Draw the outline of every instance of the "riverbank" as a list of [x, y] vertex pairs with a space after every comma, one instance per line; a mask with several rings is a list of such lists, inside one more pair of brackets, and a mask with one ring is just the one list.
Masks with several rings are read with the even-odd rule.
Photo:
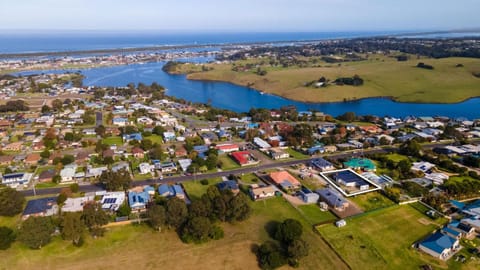
[[[213, 63], [203, 65], [193, 64], [180, 65], [172, 74], [186, 74], [189, 80], [228, 82], [241, 86], [245, 86], [263, 92], [302, 102], [317, 103], [323, 103], [349, 101], [379, 97], [388, 97], [397, 102], [420, 103], [436, 103], [440, 104], [457, 103], [479, 96], [480, 79], [471, 74], [480, 70], [480, 59], [468, 58], [416, 59], [400, 62], [393, 58], [380, 55], [370, 55], [367, 60], [355, 62], [345, 62], [337, 64], [331, 64], [319, 61], [314, 67], [274, 67], [267, 65], [268, 60], [263, 59], [242, 61], [221, 64]], [[332, 81], [340, 77], [350, 77], [357, 75], [365, 81], [362, 86], [332, 85], [316, 88], [312, 86], [306, 88], [305, 83], [315, 81], [322, 77]], [[247, 62], [256, 68], [251, 70], [233, 71], [233, 67], [244, 66]], [[415, 67], [420, 62], [424, 62], [435, 67], [432, 71]], [[267, 72], [263, 77], [255, 73], [258, 67]]]

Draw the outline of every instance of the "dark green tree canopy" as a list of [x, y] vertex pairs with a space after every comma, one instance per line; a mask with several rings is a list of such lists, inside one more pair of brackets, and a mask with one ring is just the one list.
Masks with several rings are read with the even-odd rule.
[[13, 216], [22, 212], [23, 206], [25, 202], [25, 198], [24, 197], [21, 193], [14, 189], [7, 187], [8, 188], [0, 189], [0, 216]]

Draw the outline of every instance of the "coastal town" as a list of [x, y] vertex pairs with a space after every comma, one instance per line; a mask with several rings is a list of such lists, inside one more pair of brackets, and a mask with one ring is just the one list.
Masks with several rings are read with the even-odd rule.
[[[189, 211], [206, 192], [221, 192], [238, 199], [237, 209], [276, 200], [283, 200], [301, 214], [327, 242], [335, 241], [333, 230], [347, 230], [364, 217], [376, 220], [375, 214], [386, 214], [406, 211], [416, 219], [402, 221], [422, 226], [404, 249], [412, 248], [418, 261], [427, 264], [475, 264], [479, 253], [480, 214], [478, 197], [480, 188], [480, 120], [430, 115], [404, 117], [357, 115], [351, 111], [335, 117], [316, 111], [298, 111], [293, 105], [276, 109], [253, 109], [247, 113], [236, 113], [165, 96], [165, 88], [156, 83], [132, 85], [121, 87], [84, 87], [81, 73], [48, 74], [1, 77], [0, 90], [4, 104], [0, 105], [1, 151], [0, 157], [2, 196], [17, 202], [19, 196], [28, 198], [25, 204], [21, 199], [20, 208], [11, 210], [4, 206], [4, 212], [19, 218], [14, 224], [26, 224], [29, 219], [44, 217], [66, 217], [67, 213], [102, 212], [105, 216], [105, 222], [88, 225], [92, 235], [102, 235], [101, 229], [132, 224], [155, 218], [157, 205], [166, 206], [167, 224], [176, 224], [171, 220], [185, 215], [174, 210], [174, 204], [188, 205]], [[39, 248], [49, 242], [34, 243], [32, 239], [23, 240], [32, 248]], [[196, 239], [193, 234], [185, 233], [181, 239]], [[83, 236], [79, 236], [72, 241], [77, 245]], [[208, 236], [213, 239], [222, 238], [216, 234]]]

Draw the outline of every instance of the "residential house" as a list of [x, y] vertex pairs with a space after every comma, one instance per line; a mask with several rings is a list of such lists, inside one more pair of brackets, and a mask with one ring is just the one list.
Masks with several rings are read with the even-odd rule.
[[38, 179], [39, 182], [51, 182], [53, 178], [55, 175], [55, 170], [51, 169], [43, 171], [39, 174]]
[[218, 189], [222, 191], [225, 190], [229, 190], [236, 194], [240, 191], [237, 182], [234, 180], [226, 180], [228, 181], [223, 181], [217, 184]]
[[175, 157], [183, 157], [188, 155], [186, 154], [188, 154], [186, 149], [184, 148], [186, 147], [181, 146], [177, 146], [175, 150]]
[[194, 146], [193, 149], [198, 155], [198, 157], [205, 159], [207, 158], [206, 154], [209, 150], [209, 147], [206, 145], [196, 145], [198, 146]]
[[175, 195], [175, 191], [174, 191], [173, 187], [167, 184], [161, 184], [158, 188], [158, 192], [160, 196], [165, 197], [170, 197]]
[[177, 171], [177, 167], [175, 163], [170, 161], [171, 162], [158, 162], [155, 164], [155, 168], [159, 170], [163, 173], [169, 173]]
[[101, 201], [102, 207], [103, 210], [110, 211], [114, 212], [118, 210], [120, 206], [124, 203], [125, 199], [126, 199], [125, 192], [121, 191], [123, 192], [103, 192]]
[[143, 159], [145, 156], [145, 151], [139, 147], [133, 147], [131, 151], [132, 154], [135, 158], [139, 159]]
[[454, 253], [460, 249], [459, 240], [447, 235], [442, 233], [441, 231], [437, 231], [418, 244], [418, 248], [422, 251], [436, 258], [443, 260], [448, 260]]
[[178, 162], [182, 170], [182, 171], [186, 172], [188, 168], [192, 163], [192, 160], [190, 159], [182, 159], [178, 160]]
[[175, 195], [173, 195], [180, 199], [184, 199], [186, 198], [185, 193], [183, 189], [180, 185], [176, 184], [172, 186], [175, 193]]
[[63, 213], [68, 212], [79, 212], [83, 211], [83, 209], [84, 205], [90, 202], [94, 202], [94, 196], [83, 196], [85, 197], [71, 198], [67, 198], [67, 200], [66, 200], [61, 208], [61, 212]]
[[128, 125], [128, 119], [126, 118], [119, 117], [117, 118], [113, 118], [112, 123], [114, 125], [120, 127], [124, 127]]
[[355, 170], [371, 171], [375, 171], [376, 169], [376, 165], [370, 159], [360, 158], [353, 158], [346, 162], [344, 162], [344, 164], [347, 168], [351, 168]]
[[10, 143], [3, 147], [2, 150], [7, 151], [13, 151], [18, 152], [16, 151], [21, 151], [23, 147], [23, 142], [12, 142], [14, 143]]
[[237, 151], [239, 152], [235, 152], [231, 153], [231, 157], [241, 166], [245, 166], [258, 164], [259, 162], [250, 152], [246, 151]]
[[41, 158], [40, 154], [38, 153], [31, 153], [27, 155], [24, 161], [25, 164], [30, 166], [35, 165], [37, 165]]
[[268, 151], [268, 152], [270, 156], [273, 160], [276, 160], [288, 158], [291, 156], [286, 152], [284, 151], [279, 148], [270, 148]]
[[318, 202], [320, 196], [319, 195], [319, 194], [313, 192], [306, 188], [302, 188], [298, 193], [298, 198], [299, 196], [302, 200], [304, 202], [308, 204], [313, 204]]
[[67, 183], [72, 182], [76, 179], [74, 179], [78, 165], [74, 164], [68, 164], [70, 165], [66, 165], [60, 172], [61, 182], [63, 183]]
[[416, 171], [420, 171], [424, 173], [426, 173], [431, 172], [431, 171], [435, 166], [434, 164], [427, 162], [421, 161], [423, 162], [414, 162], [411, 168], [411, 170]]
[[128, 200], [130, 207], [133, 211], [141, 211], [145, 210], [148, 203], [150, 202], [152, 192], [154, 195], [154, 188], [150, 186], [146, 186], [142, 187], [137, 187], [128, 191]]
[[217, 149], [219, 154], [229, 153], [237, 151], [239, 151], [239, 146], [236, 144], [220, 144], [216, 146], [215, 149]]
[[326, 188], [324, 189], [319, 189], [315, 191], [319, 196], [319, 199], [324, 202], [326, 202], [329, 206], [338, 211], [343, 211], [347, 208], [349, 207], [349, 202], [339, 193], [330, 188]]
[[334, 170], [335, 168], [332, 163], [322, 158], [317, 158], [310, 161], [310, 166], [311, 166], [317, 170], [320, 171], [327, 171]]
[[22, 215], [22, 219], [25, 220], [32, 216], [38, 217], [39, 216], [52, 216], [57, 214], [58, 212], [57, 198], [55, 197], [50, 197], [46, 198], [36, 199], [28, 201]]
[[0, 156], [0, 165], [5, 166], [9, 165], [13, 162], [14, 156], [10, 155], [2, 155], [4, 156]]
[[108, 171], [108, 167], [104, 166], [102, 167], [95, 167], [95, 168], [90, 165], [88, 165], [87, 168], [85, 175], [86, 178], [96, 178], [100, 177], [103, 172]]
[[267, 142], [264, 140], [258, 137], [255, 137], [253, 141], [255, 145], [256, 145], [261, 149], [267, 149], [271, 148], [271, 145]]
[[273, 185], [269, 185], [267, 186], [262, 186], [258, 187], [254, 186], [251, 186], [249, 190], [250, 195], [254, 201], [268, 198], [276, 196], [275, 195], [276, 189]]
[[176, 136], [174, 132], [164, 132], [163, 134], [163, 138], [165, 142], [170, 142], [175, 140], [176, 138]]
[[134, 140], [138, 141], [138, 142], [142, 141], [143, 138], [141, 134], [139, 133], [134, 133], [130, 134], [124, 134], [122, 138], [125, 143], [127, 143]]
[[138, 168], [141, 175], [152, 173], [154, 170], [154, 166], [146, 162], [142, 162], [144, 163], [140, 163]]
[[2, 184], [8, 186], [12, 188], [16, 188], [19, 186], [23, 186], [27, 185], [30, 181], [33, 175], [34, 174], [29, 173], [19, 172], [18, 173], [14, 173], [6, 174], [2, 175]]
[[300, 189], [301, 185], [301, 183], [287, 171], [279, 171], [277, 172], [273, 172], [269, 174], [270, 179], [277, 185], [287, 192], [291, 192]]

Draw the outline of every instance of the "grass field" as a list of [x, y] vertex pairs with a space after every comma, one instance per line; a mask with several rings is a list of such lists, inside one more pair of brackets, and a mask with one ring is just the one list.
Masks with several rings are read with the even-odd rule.
[[209, 179], [208, 180], [208, 185], [204, 185], [200, 183], [200, 181], [201, 180], [184, 182], [183, 185], [188, 196], [192, 199], [197, 199], [201, 197], [206, 191], [208, 189], [209, 185], [213, 185], [222, 181], [221, 178], [211, 178]]
[[222, 163], [222, 167], [221, 165], [222, 170], [230, 170], [240, 168], [240, 165], [239, 165], [234, 161], [226, 154], [223, 154], [218, 156], [218, 160]]
[[[455, 265], [439, 261], [428, 255], [418, 252], [410, 246], [436, 229], [436, 225], [432, 223], [425, 225], [421, 221], [429, 219], [425, 215], [408, 205], [403, 206], [396, 206], [368, 213], [367, 214], [347, 219], [347, 225], [342, 228], [338, 228], [333, 225], [324, 225], [317, 227], [319, 231], [335, 249], [348, 263], [354, 269], [417, 269], [422, 265], [428, 263], [432, 265], [436, 268], [446, 269]], [[474, 269], [467, 266], [463, 266], [467, 269]]]
[[409, 158], [407, 156], [395, 153], [391, 154], [389, 154], [388, 153], [387, 158], [397, 163], [403, 160], [408, 160]]
[[151, 140], [153, 144], [157, 143], [159, 144], [163, 144], [163, 140], [161, 136], [154, 134], [152, 135], [144, 138], [147, 139]]
[[[472, 72], [479, 72], [480, 59], [467, 58], [413, 59], [403, 62], [399, 62], [392, 58], [375, 55], [369, 57], [369, 60], [358, 62], [343, 63], [339, 65], [324, 64], [320, 67], [301, 68], [297, 67], [283, 68], [272, 68], [266, 67], [268, 74], [264, 76], [259, 76], [251, 72], [233, 72], [231, 64], [208, 64], [214, 69], [206, 72], [199, 72], [198, 66], [190, 65], [181, 68], [181, 72], [188, 73], [187, 78], [197, 80], [224, 81], [244, 86], [248, 85], [263, 92], [279, 95], [289, 99], [307, 102], [329, 102], [351, 100], [372, 97], [390, 97], [397, 101], [408, 102], [451, 103], [460, 102], [479, 95], [478, 89], [480, 85], [480, 79], [473, 76]], [[364, 84], [358, 87], [350, 86], [329, 86], [325, 88], [316, 88], [304, 87], [304, 83], [316, 80], [323, 76], [333, 81], [339, 77], [352, 76], [357, 74], [364, 80]], [[434, 66], [434, 70], [415, 68], [419, 61]], [[457, 64], [463, 64], [464, 67], [456, 67]]]
[[[251, 250], [253, 246], [269, 239], [266, 229], [269, 221], [282, 221], [286, 218], [295, 218], [300, 220], [305, 227], [304, 236], [311, 248], [309, 256], [301, 261], [300, 269], [333, 269], [347, 269], [347, 267], [318, 235], [312, 231], [310, 226], [291, 205], [282, 198], [274, 198], [264, 201], [252, 203], [253, 213], [252, 217], [246, 221], [235, 225], [223, 224], [225, 239], [198, 245], [189, 245], [182, 243], [174, 232], [166, 231], [161, 233], [155, 232], [144, 225], [132, 225], [110, 228], [103, 238], [94, 239], [87, 237], [84, 246], [80, 248], [73, 247], [70, 242], [62, 240], [58, 237], [40, 250], [29, 250], [20, 243], [16, 243], [8, 250], [0, 252], [0, 269], [110, 269], [130, 267], [141, 269], [196, 269], [200, 270], [213, 269], [258, 269], [256, 258]], [[286, 267], [281, 269], [290, 269]]]
[[113, 137], [108, 137], [102, 140], [103, 143], [109, 145], [115, 145], [119, 146], [123, 145], [123, 141], [121, 137], [117, 136], [111, 136]]
[[252, 173], [248, 173], [240, 176], [240, 180], [245, 184], [257, 184], [261, 183], [256, 175]]
[[377, 209], [386, 207], [393, 206], [395, 203], [378, 192], [371, 192], [369, 193], [364, 194], [350, 198], [348, 198], [352, 201], [357, 205], [364, 211], [366, 212]]
[[296, 159], [302, 159], [309, 158], [309, 156], [301, 153], [293, 149], [289, 148], [288, 147], [285, 151], [292, 157]]
[[336, 216], [329, 211], [321, 211], [319, 207], [315, 204], [310, 204], [308, 205], [304, 205], [298, 206], [299, 211], [303, 214], [304, 217], [310, 224], [315, 225], [320, 223], [331, 222], [335, 221], [337, 219]]

